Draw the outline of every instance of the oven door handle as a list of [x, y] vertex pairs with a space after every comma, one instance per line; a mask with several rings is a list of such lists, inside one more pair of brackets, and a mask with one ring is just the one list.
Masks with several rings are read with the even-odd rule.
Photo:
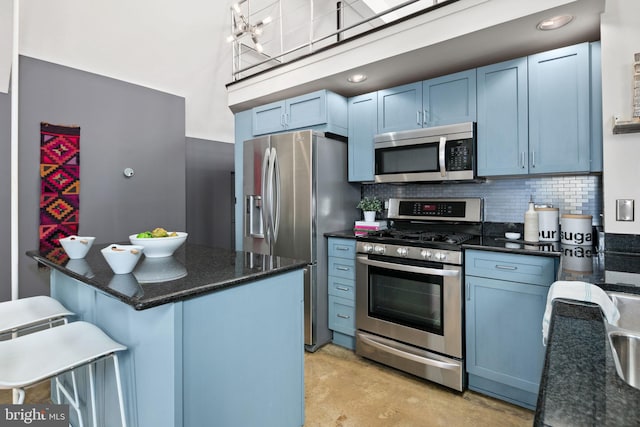
[[359, 339], [374, 347], [405, 359], [409, 359], [419, 363], [434, 366], [438, 368], [452, 370], [461, 368], [458, 364], [441, 361], [402, 351], [369, 338], [360, 334]]
[[420, 267], [374, 260], [370, 260], [367, 256], [357, 256], [357, 261], [363, 264], [373, 266], [406, 272], [439, 276], [448, 277], [458, 276], [460, 272], [458, 269], [452, 270], [447, 270], [424, 267]]

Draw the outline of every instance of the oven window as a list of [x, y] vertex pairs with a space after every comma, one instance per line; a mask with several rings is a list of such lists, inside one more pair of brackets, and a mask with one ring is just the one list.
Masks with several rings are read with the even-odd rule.
[[414, 173], [425, 172], [434, 172], [439, 170], [438, 161], [438, 144], [424, 144], [422, 145], [402, 146], [375, 150], [376, 164], [376, 174]]
[[375, 267], [369, 267], [369, 316], [418, 329], [438, 334], [443, 336], [443, 278], [439, 276], [434, 276], [396, 271]]

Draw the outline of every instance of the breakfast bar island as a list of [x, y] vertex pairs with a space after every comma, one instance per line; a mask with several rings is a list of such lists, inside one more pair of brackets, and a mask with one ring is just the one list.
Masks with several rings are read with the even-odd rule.
[[[51, 294], [77, 315], [71, 320], [85, 320], [98, 326], [111, 337], [128, 348], [119, 355], [124, 390], [125, 410], [129, 426], [258, 426], [291, 427], [304, 425], [303, 276], [306, 262], [278, 257], [219, 249], [186, 243], [169, 258], [141, 258], [133, 272], [114, 275], [99, 250], [107, 245], [94, 244], [84, 259], [61, 260], [32, 250], [26, 254], [50, 269]], [[98, 424], [102, 426], [119, 426], [117, 394], [111, 368], [98, 364], [97, 379]], [[86, 392], [87, 376], [80, 372], [80, 391]]]

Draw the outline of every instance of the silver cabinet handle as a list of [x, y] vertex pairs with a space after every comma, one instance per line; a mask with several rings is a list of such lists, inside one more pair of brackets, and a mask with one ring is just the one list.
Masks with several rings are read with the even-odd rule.
[[346, 287], [340, 286], [339, 286], [334, 287], [338, 290], [343, 291], [349, 291], [350, 289]]
[[495, 268], [503, 270], [508, 270], [513, 271], [517, 270], [517, 267], [515, 266], [499, 265], [495, 265]]
[[426, 110], [427, 109], [423, 110], [423, 125], [429, 124], [428, 123], [429, 119], [428, 115], [428, 111]]
[[532, 150], [531, 153], [531, 167], [535, 168], [535, 151]]
[[524, 151], [522, 152], [521, 153], [521, 168], [523, 168], [523, 170], [526, 166], [526, 160], [525, 155], [526, 157], [526, 152]]
[[422, 111], [418, 110], [416, 112], [416, 123], [417, 125], [421, 125], [422, 124], [421, 117], [421, 112]]
[[466, 300], [469, 301], [471, 300], [470, 291], [470, 283], [468, 282], [466, 282]]
[[348, 267], [337, 266], [336, 269], [342, 271], [349, 271], [352, 270]]
[[341, 246], [336, 246], [335, 249], [341, 251], [348, 251], [349, 249], [349, 247]]
[[350, 319], [350, 316], [349, 315], [337, 314], [337, 317], [345, 319]]

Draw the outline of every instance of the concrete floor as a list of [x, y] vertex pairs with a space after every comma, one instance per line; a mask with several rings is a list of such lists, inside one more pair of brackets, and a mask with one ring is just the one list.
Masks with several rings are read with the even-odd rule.
[[532, 411], [469, 391], [458, 393], [446, 388], [365, 359], [344, 348], [330, 344], [313, 353], [305, 353], [305, 427], [382, 427], [475, 426], [532, 426], [534, 415]]
[[[427, 427], [431, 426], [462, 427], [467, 426], [480, 427], [532, 426], [534, 415], [531, 411], [469, 391], [458, 393], [446, 388], [359, 357], [349, 350], [330, 344], [313, 353], [305, 353], [305, 427]], [[43, 403], [49, 400], [49, 383], [45, 382], [26, 390], [26, 403]], [[0, 404], [11, 403], [11, 390], [1, 390], [0, 395]]]

